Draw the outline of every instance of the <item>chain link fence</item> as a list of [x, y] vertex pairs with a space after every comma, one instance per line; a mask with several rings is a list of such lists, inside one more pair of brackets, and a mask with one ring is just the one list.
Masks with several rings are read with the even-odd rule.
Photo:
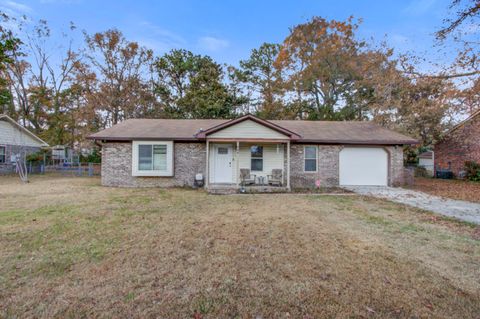
[[80, 177], [85, 176], [100, 176], [101, 172], [101, 163], [65, 163], [54, 165], [44, 165], [43, 163], [33, 162], [28, 162], [27, 165], [27, 170], [29, 174], [40, 174], [51, 173], [58, 174], [66, 176], [76, 176]]

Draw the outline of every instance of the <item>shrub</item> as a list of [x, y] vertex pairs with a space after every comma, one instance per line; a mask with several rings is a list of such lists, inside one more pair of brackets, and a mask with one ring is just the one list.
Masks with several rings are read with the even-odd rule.
[[416, 168], [415, 166], [414, 175], [416, 177], [428, 177], [432, 176], [430, 175], [425, 167], [417, 166]]
[[474, 181], [479, 182], [480, 180], [480, 164], [474, 161], [466, 161], [465, 164], [465, 178], [466, 178], [471, 181]]
[[37, 163], [39, 162], [43, 162], [44, 156], [44, 152], [40, 151], [39, 152], [28, 154], [26, 157], [26, 161], [29, 162]]
[[92, 153], [85, 157], [83, 156], [82, 155], [81, 160], [82, 162], [95, 163], [101, 163], [101, 155], [97, 148], [93, 149]]

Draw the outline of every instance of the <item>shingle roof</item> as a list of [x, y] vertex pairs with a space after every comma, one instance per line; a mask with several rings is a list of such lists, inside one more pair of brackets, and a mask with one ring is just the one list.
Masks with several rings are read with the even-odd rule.
[[218, 120], [212, 119], [206, 120], [202, 119], [190, 120], [162, 119], [129, 119], [114, 126], [91, 135], [89, 138], [100, 140], [121, 140], [144, 139], [164, 139], [187, 140], [195, 140], [195, 134], [199, 132], [201, 129], [205, 130], [211, 127], [225, 122], [227, 120]]
[[301, 136], [301, 141], [312, 141], [326, 143], [339, 143], [362, 144], [414, 144], [418, 143], [415, 139], [388, 129], [369, 121], [304, 121], [285, 120], [281, 121], [272, 121], [272, 122], [298, 134]]
[[[310, 142], [330, 144], [375, 144], [380, 145], [413, 144], [417, 143], [417, 141], [407, 136], [382, 127], [372, 122], [366, 122], [350, 121], [346, 122], [334, 121], [311, 121], [289, 120], [273, 120], [268, 121], [283, 128], [299, 135], [301, 137], [296, 142]], [[100, 140], [156, 140], [182, 140], [186, 141], [203, 140], [194, 136], [199, 132], [224, 123], [229, 120], [210, 119], [206, 120], [202, 119], [190, 120], [162, 119], [130, 119], [94, 134], [88, 137], [91, 139]]]
[[418, 158], [427, 159], [432, 159], [433, 157], [433, 152], [431, 151], [426, 151], [418, 155]]
[[452, 132], [459, 128], [460, 127], [471, 121], [478, 116], [480, 116], [480, 109], [479, 109], [475, 111], [469, 116], [467, 118], [456, 125], [448, 131], [447, 131], [445, 135], [447, 135]]

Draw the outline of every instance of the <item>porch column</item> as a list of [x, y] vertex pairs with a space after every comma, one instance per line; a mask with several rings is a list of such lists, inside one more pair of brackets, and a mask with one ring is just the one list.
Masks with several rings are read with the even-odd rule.
[[209, 142], [207, 138], [206, 143], [206, 163], [205, 180], [205, 188], [208, 188], [209, 184]]
[[289, 191], [290, 189], [290, 141], [288, 141], [287, 144], [287, 187]]
[[240, 185], [240, 181], [239, 166], [239, 158], [240, 146], [240, 142], [238, 141], [236, 141], [236, 148], [235, 165], [236, 170], [235, 173], [237, 187], [241, 186]]

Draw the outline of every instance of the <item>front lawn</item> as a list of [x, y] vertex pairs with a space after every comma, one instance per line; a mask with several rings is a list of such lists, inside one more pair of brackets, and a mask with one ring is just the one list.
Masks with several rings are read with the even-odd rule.
[[16, 178], [0, 177], [0, 317], [62, 317], [213, 318], [255, 318], [384, 317], [401, 318], [425, 317], [477, 318], [480, 311], [480, 245], [474, 226], [446, 219], [401, 205], [350, 194], [320, 195], [284, 194], [213, 196], [200, 191], [177, 189], [121, 189], [100, 187], [98, 179], [80, 178], [57, 178], [43, 176], [33, 178], [31, 184], [21, 185]]
[[438, 196], [448, 198], [480, 203], [480, 182], [474, 182], [462, 180], [454, 180], [426, 178], [422, 178], [416, 177], [414, 183], [414, 185], [410, 188]]

